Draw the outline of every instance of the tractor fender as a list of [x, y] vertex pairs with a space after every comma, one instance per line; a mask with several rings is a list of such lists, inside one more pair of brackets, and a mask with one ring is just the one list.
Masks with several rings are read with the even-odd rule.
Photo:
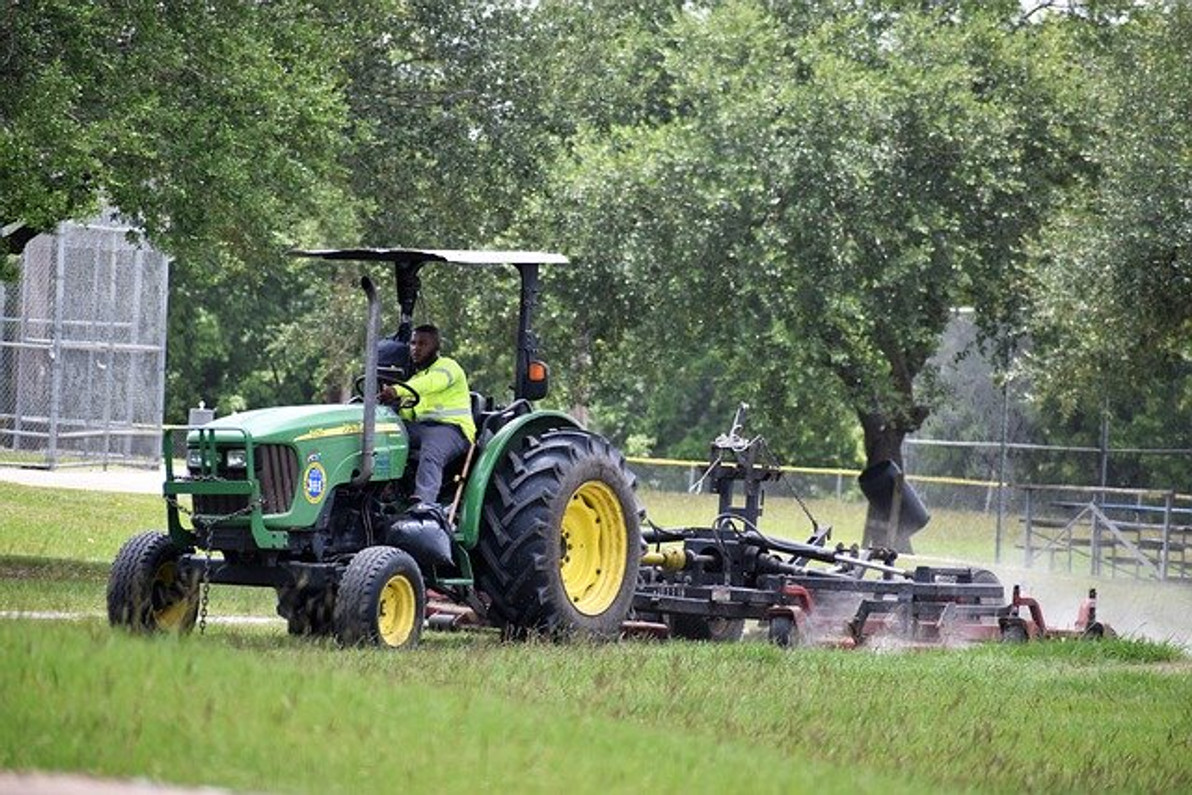
[[483, 446], [472, 468], [463, 497], [456, 537], [460, 544], [467, 549], [473, 549], [478, 542], [482, 509], [487, 489], [499, 462], [528, 435], [554, 429], [567, 428], [583, 429], [582, 425], [569, 415], [558, 411], [538, 411], [514, 419], [501, 428], [494, 437]]

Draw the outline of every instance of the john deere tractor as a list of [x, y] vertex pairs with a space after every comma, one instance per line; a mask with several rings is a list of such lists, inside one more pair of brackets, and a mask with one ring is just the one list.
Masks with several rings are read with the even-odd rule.
[[[538, 299], [540, 265], [566, 265], [561, 255], [529, 252], [421, 250], [393, 248], [307, 251], [294, 254], [322, 259], [388, 263], [392, 268], [403, 327], [412, 321], [423, 268], [443, 261], [477, 267], [514, 266], [521, 280], [513, 391], [508, 403], [473, 392], [476, 444], [448, 470], [440, 503], [451, 508], [440, 519], [411, 513], [414, 461], [406, 425], [394, 408], [377, 402], [380, 384], [390, 383], [407, 406], [420, 400], [399, 369], [378, 369], [381, 305], [371, 278], [360, 280], [369, 305], [364, 372], [357, 380], [357, 396], [347, 404], [285, 406], [244, 412], [186, 429], [186, 470], [175, 471], [170, 432], [165, 437], [167, 532], [144, 532], [126, 542], [114, 561], [107, 592], [109, 623], [136, 631], [187, 631], [206, 622], [207, 590], [211, 584], [267, 587], [277, 591], [279, 612], [292, 634], [331, 635], [344, 645], [413, 646], [420, 640], [430, 588], [436, 598], [459, 604], [509, 634], [615, 636], [632, 603], [641, 554], [640, 511], [623, 457], [609, 442], [563, 413], [533, 407], [548, 391], [548, 373], [530, 325]], [[428, 555], [425, 540], [446, 532], [447, 556]]]

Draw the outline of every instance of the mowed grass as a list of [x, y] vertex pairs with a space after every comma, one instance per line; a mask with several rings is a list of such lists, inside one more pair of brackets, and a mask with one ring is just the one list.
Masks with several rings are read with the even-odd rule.
[[[411, 654], [349, 649], [287, 636], [283, 624], [212, 624], [203, 636], [139, 638], [109, 629], [102, 618], [109, 562], [127, 536], [162, 523], [161, 498], [46, 490], [0, 484], [0, 611], [62, 610], [92, 616], [78, 622], [0, 620], [0, 768], [58, 770], [269, 792], [517, 791], [658, 792], [1190, 791], [1192, 782], [1192, 663], [1174, 646], [1130, 640], [1096, 643], [1057, 643], [914, 652], [801, 649], [789, 653], [759, 641], [723, 646], [680, 642], [607, 644], [500, 643], [493, 634], [431, 635]], [[642, 494], [653, 521], [669, 525], [707, 525], [716, 508], [712, 498]], [[273, 593], [263, 589], [213, 588], [211, 614], [273, 615]], [[834, 540], [859, 541], [862, 507], [826, 500], [810, 506], [820, 521], [835, 525]], [[770, 499], [762, 529], [800, 539], [809, 525], [793, 500]], [[926, 531], [915, 538], [920, 550], [959, 557], [987, 531], [971, 517], [954, 542], [930, 548]], [[1162, 598], [1189, 605], [1188, 588], [1168, 587]]]
[[1091, 791], [1187, 791], [1192, 785], [1192, 681], [1187, 662], [1169, 647], [1130, 641], [980, 647], [961, 651], [884, 654], [818, 650], [787, 652], [765, 644], [628, 643], [601, 645], [502, 644], [483, 634], [432, 639], [410, 654], [345, 649], [221, 626], [204, 637], [142, 639], [111, 631], [100, 623], [2, 622], [0, 665], [0, 768], [84, 771], [98, 775], [282, 792], [504, 791], [547, 792], [752, 792]]
[[165, 503], [159, 496], [44, 488], [0, 482], [0, 556], [16, 555], [37, 557], [110, 562], [124, 541], [143, 529], [165, 529]]

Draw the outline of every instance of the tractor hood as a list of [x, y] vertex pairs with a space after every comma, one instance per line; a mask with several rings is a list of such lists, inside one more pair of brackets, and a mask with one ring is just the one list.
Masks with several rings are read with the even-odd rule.
[[[210, 429], [244, 429], [256, 443], [285, 443], [361, 434], [363, 430], [364, 410], [363, 404], [324, 404], [278, 407], [241, 412], [218, 419], [205, 426]], [[389, 407], [377, 406], [378, 431], [398, 433], [401, 426], [395, 413]]]

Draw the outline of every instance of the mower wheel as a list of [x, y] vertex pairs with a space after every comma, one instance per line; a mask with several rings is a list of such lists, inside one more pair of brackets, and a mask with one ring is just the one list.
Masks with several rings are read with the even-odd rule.
[[1009, 622], [1002, 627], [1001, 634], [1001, 643], [1019, 644], [1028, 642], [1029, 636], [1027, 629], [1021, 623]]
[[775, 645], [784, 648], [789, 648], [799, 645], [800, 637], [796, 623], [790, 616], [778, 615], [771, 618], [769, 622], [768, 637], [769, 641]]
[[311, 588], [279, 587], [277, 613], [287, 620], [287, 630], [289, 634], [299, 636], [325, 636], [331, 634], [333, 628], [334, 590], [329, 588]]
[[196, 620], [199, 600], [196, 583], [183, 580], [177, 567], [182, 552], [165, 533], [148, 531], [131, 538], [120, 549], [113, 563], [107, 589], [107, 603], [109, 623], [135, 632], [148, 633], [160, 631], [186, 633], [192, 629]]
[[678, 614], [671, 614], [668, 618], [672, 634], [676, 637], [691, 640], [732, 643], [740, 641], [743, 637], [745, 621], [741, 619], [736, 619]]
[[[977, 569], [973, 571], [972, 581], [975, 584], [990, 585], [1001, 585], [1000, 579], [993, 572], [986, 569]], [[978, 601], [979, 604], [990, 605], [1001, 605], [1004, 600], [995, 598], [986, 598]]]
[[333, 610], [333, 626], [336, 637], [344, 646], [371, 645], [392, 648], [411, 648], [418, 645], [425, 617], [426, 593], [421, 573], [413, 558], [405, 552], [388, 546], [366, 547], [353, 557], [341, 579]]
[[638, 505], [633, 490], [634, 481], [620, 453], [603, 437], [572, 428], [528, 436], [499, 463], [487, 491], [483, 512], [483, 524], [478, 547], [478, 585], [491, 599], [490, 616], [503, 625], [506, 637], [521, 637], [535, 632], [561, 638], [574, 634], [602, 638], [616, 638], [629, 611], [638, 575], [641, 548]]

